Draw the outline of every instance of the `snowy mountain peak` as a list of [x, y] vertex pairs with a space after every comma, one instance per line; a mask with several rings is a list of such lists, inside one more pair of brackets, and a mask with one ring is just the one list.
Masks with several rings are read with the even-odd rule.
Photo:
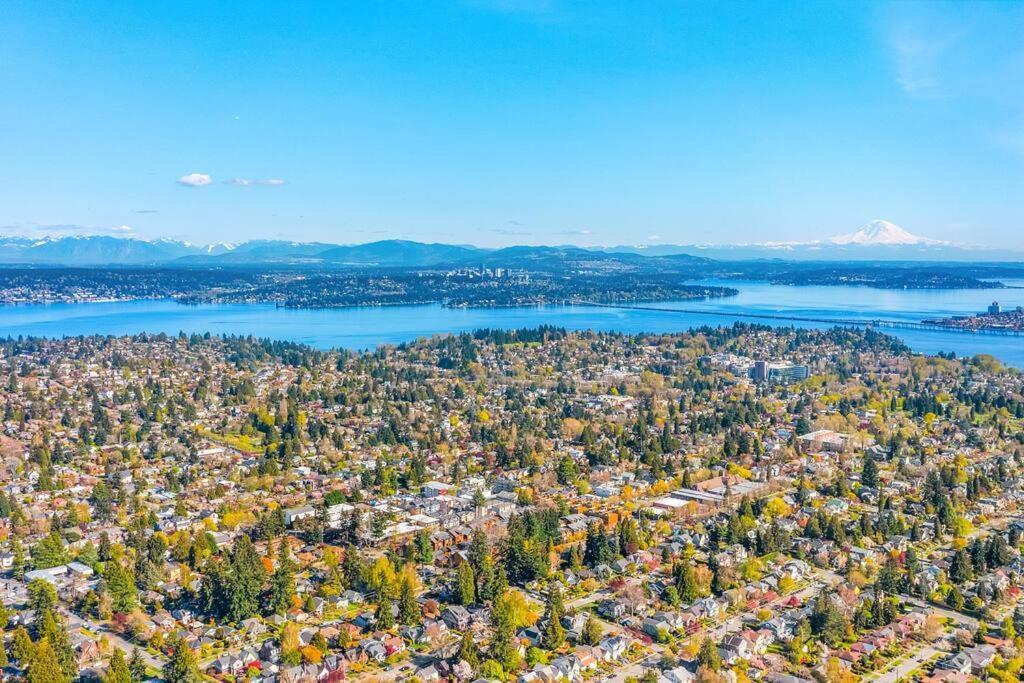
[[890, 245], [928, 245], [941, 244], [940, 241], [914, 235], [894, 223], [884, 220], [874, 220], [856, 232], [833, 237], [829, 242], [836, 245], [860, 245], [867, 246]]

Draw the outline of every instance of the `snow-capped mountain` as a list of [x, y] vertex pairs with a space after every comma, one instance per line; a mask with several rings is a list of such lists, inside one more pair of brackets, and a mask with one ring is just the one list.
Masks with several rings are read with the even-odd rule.
[[894, 223], [884, 220], [873, 220], [864, 227], [852, 233], [835, 236], [828, 241], [832, 244], [839, 245], [880, 246], [889, 245], [895, 246], [902, 245], [935, 245], [944, 243], [940, 241], [914, 235]]

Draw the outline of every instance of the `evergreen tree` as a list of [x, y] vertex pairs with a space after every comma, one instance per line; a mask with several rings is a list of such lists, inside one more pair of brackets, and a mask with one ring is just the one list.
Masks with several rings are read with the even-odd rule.
[[26, 675], [26, 683], [69, 683], [70, 679], [62, 670], [57, 661], [56, 655], [46, 638], [41, 638], [31, 649]]
[[475, 671], [479, 665], [479, 656], [477, 648], [472, 636], [471, 632], [468, 630], [463, 633], [458, 652], [457, 659], [466, 661]]
[[951, 562], [948, 574], [951, 581], [956, 584], [962, 584], [972, 579], [973, 575], [973, 565], [964, 549], [960, 549], [956, 551]]
[[27, 630], [22, 626], [18, 626], [13, 637], [11, 647], [11, 654], [23, 668], [27, 667], [31, 662], [34, 651], [34, 646]]
[[121, 613], [128, 613], [134, 610], [138, 603], [138, 590], [136, 585], [135, 578], [130, 570], [117, 561], [111, 561], [106, 567], [105, 571], [106, 587], [111, 597], [113, 611]]
[[496, 580], [496, 576], [493, 558], [489, 555], [484, 558], [481, 566], [476, 578], [477, 586], [477, 597], [480, 602], [492, 602], [495, 596], [494, 592]]
[[55, 655], [58, 665], [68, 681], [77, 677], [78, 671], [77, 659], [69, 639], [67, 630], [64, 625], [58, 618], [52, 610], [43, 613], [39, 623], [39, 637], [46, 640]]
[[494, 632], [491, 643], [490, 655], [492, 659], [497, 661], [505, 670], [512, 671], [518, 669], [520, 662], [519, 654], [514, 639], [515, 623], [508, 594], [507, 587], [495, 600], [491, 618], [494, 628]]
[[183, 639], [179, 638], [172, 645], [172, 655], [164, 667], [163, 674], [166, 683], [202, 683], [203, 679], [199, 671], [195, 655]]
[[602, 631], [598, 620], [592, 616], [588, 616], [584, 628], [582, 635], [582, 640], [584, 644], [592, 646], [598, 645], [602, 636]]
[[62, 539], [55, 528], [31, 549], [31, 553], [34, 569], [42, 569], [56, 567], [67, 563], [69, 558]]
[[544, 633], [544, 646], [550, 650], [557, 650], [564, 644], [566, 637], [564, 628], [561, 623], [563, 608], [560, 584], [553, 582], [549, 585], [546, 613], [546, 622]]
[[898, 566], [894, 558], [890, 556], [886, 560], [878, 575], [877, 586], [883, 591], [887, 593], [898, 593], [900, 586], [900, 574]]
[[717, 646], [710, 638], [705, 638], [701, 645], [697, 658], [701, 665], [707, 669], [713, 671], [718, 671], [721, 667], [721, 660]]
[[456, 597], [457, 602], [461, 605], [470, 605], [476, 603], [476, 581], [472, 566], [469, 562], [464, 562], [459, 566], [457, 574]]
[[57, 602], [57, 594], [54, 585], [43, 579], [34, 579], [27, 585], [27, 591], [29, 599], [28, 604], [30, 609], [38, 615], [52, 611], [56, 608]]
[[106, 683], [132, 683], [132, 677], [128, 665], [120, 648], [115, 647], [113, 655], [111, 657], [107, 672], [103, 680]]
[[946, 597], [946, 604], [951, 608], [958, 611], [963, 609], [965, 601], [962, 592], [957, 586], [953, 586], [950, 590]]
[[131, 676], [132, 683], [142, 683], [147, 677], [146, 665], [143, 659], [140, 651], [138, 647], [134, 647], [128, 665]]
[[269, 606], [272, 612], [282, 614], [291, 608], [293, 599], [296, 595], [295, 574], [295, 567], [290, 557], [286, 536], [279, 541], [279, 549], [278, 562], [271, 577], [270, 585]]
[[865, 455], [861, 476], [861, 481], [862, 485], [872, 488], [877, 488], [878, 484], [878, 468], [874, 458], [869, 455]]
[[482, 528], [478, 528], [473, 535], [467, 555], [470, 562], [475, 573], [479, 575], [483, 565], [484, 559], [490, 555], [490, 550], [486, 535]]
[[421, 610], [416, 600], [415, 592], [415, 588], [411, 577], [403, 574], [400, 581], [399, 592], [399, 620], [404, 625], [414, 625], [419, 623]]
[[675, 582], [675, 586], [681, 600], [687, 604], [691, 603], [699, 597], [700, 593], [692, 561], [683, 559], [673, 567], [673, 574]]
[[379, 595], [377, 608], [375, 613], [376, 623], [377, 627], [382, 630], [388, 630], [394, 627], [395, 621], [394, 615], [392, 611], [392, 602], [390, 597], [385, 591], [381, 591]]
[[256, 552], [251, 539], [247, 534], [243, 534], [235, 543], [231, 560], [231, 572], [228, 616], [231, 621], [240, 621], [259, 614], [259, 600], [265, 577], [265, 570], [261, 560]]
[[24, 549], [19, 539], [16, 536], [11, 539], [11, 553], [13, 554], [12, 573], [18, 580], [24, 580], [26, 568]]

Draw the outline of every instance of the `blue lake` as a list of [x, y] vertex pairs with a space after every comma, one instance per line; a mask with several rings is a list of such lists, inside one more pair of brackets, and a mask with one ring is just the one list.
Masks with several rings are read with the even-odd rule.
[[[22, 305], [0, 307], [0, 336], [28, 335], [54, 337], [100, 334], [117, 335], [144, 332], [238, 334], [293, 340], [322, 348], [337, 347], [360, 349], [412, 340], [418, 337], [483, 328], [515, 328], [549, 324], [568, 328], [628, 332], [667, 332], [684, 330], [697, 326], [730, 324], [747, 313], [846, 320], [888, 319], [915, 322], [928, 318], [983, 311], [994, 299], [1009, 307], [1024, 305], [1024, 289], [955, 290], [951, 291], [883, 290], [855, 287], [802, 287], [770, 285], [762, 282], [725, 281], [716, 283], [739, 288], [739, 296], [706, 301], [658, 302], [658, 308], [687, 308], [686, 313], [582, 306], [549, 306], [518, 308], [452, 309], [437, 305], [308, 310], [279, 308], [265, 304], [223, 304], [188, 306], [166, 301]], [[1024, 368], [1024, 338], [942, 331], [888, 329], [883, 331], [901, 338], [914, 350], [927, 353], [952, 350], [961, 355], [989, 353], [1014, 366]], [[780, 319], [776, 324], [826, 328], [826, 323], [788, 322]], [[1005, 283], [1024, 287], [1024, 280]]]

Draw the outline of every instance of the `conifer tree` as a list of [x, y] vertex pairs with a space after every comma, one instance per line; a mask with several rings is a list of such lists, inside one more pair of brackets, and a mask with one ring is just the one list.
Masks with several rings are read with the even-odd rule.
[[26, 683], [68, 683], [71, 679], [65, 676], [58, 663], [55, 653], [46, 638], [41, 638], [32, 648], [26, 673]]
[[122, 651], [120, 648], [115, 648], [108, 667], [108, 670], [104, 678], [104, 683], [132, 683], [131, 673]]
[[201, 683], [202, 679], [194, 653], [185, 641], [179, 637], [172, 645], [173, 653], [164, 667], [163, 674], [167, 683]]
[[564, 644], [566, 638], [564, 628], [561, 623], [563, 609], [560, 585], [556, 582], [552, 582], [549, 586], [546, 613], [545, 617], [547, 621], [544, 633], [544, 646], [550, 650], [556, 650]]
[[272, 612], [282, 614], [292, 606], [292, 601], [296, 594], [295, 575], [295, 568], [289, 553], [286, 538], [282, 538], [279, 543], [279, 552], [277, 565], [271, 578], [270, 587], [269, 606]]

